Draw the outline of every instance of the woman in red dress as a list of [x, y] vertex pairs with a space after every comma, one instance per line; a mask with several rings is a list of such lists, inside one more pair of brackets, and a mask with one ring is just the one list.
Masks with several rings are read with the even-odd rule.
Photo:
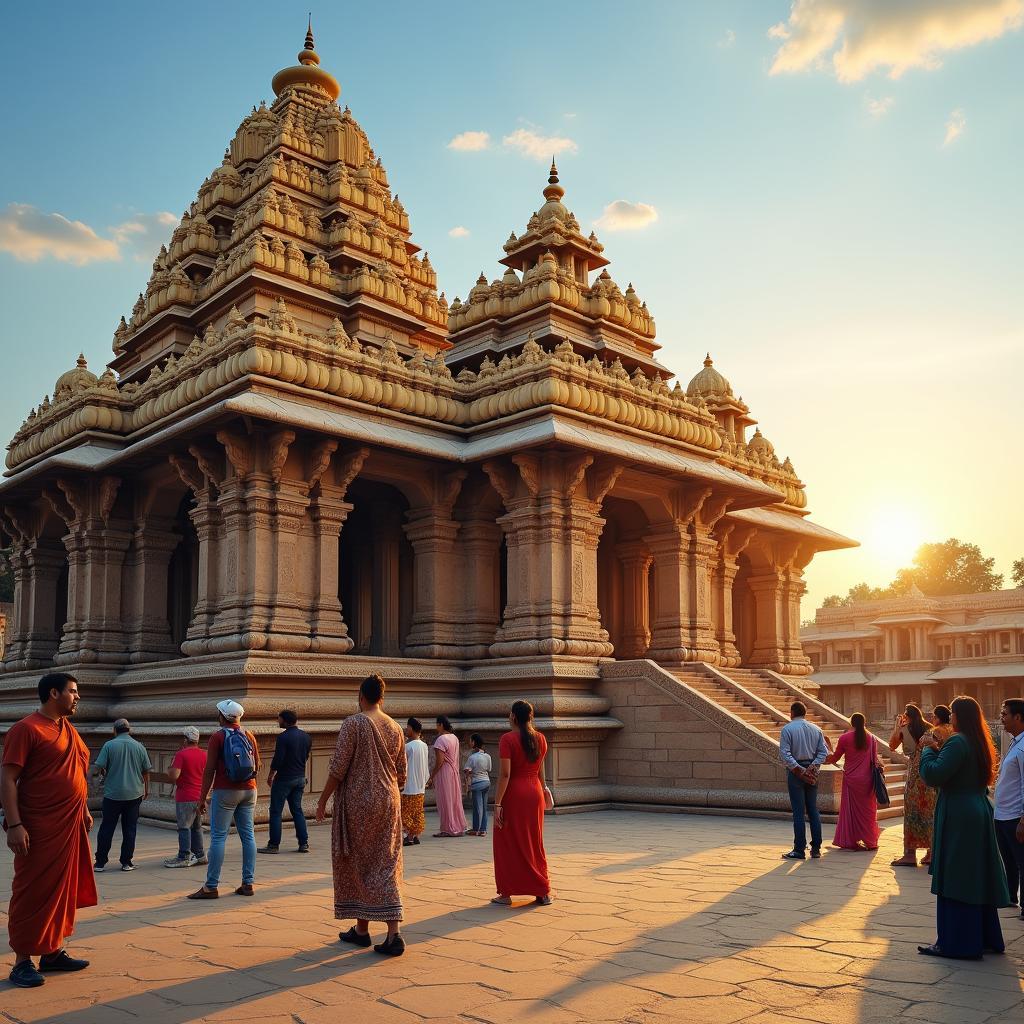
[[520, 700], [513, 703], [509, 720], [511, 730], [502, 736], [499, 743], [500, 772], [495, 802], [493, 842], [495, 880], [498, 895], [490, 902], [510, 906], [512, 895], [532, 895], [541, 906], [551, 904], [550, 886], [543, 840], [543, 820], [545, 808], [553, 805], [552, 797], [544, 782], [544, 761], [547, 749], [546, 739], [533, 727], [533, 708], [528, 702]]

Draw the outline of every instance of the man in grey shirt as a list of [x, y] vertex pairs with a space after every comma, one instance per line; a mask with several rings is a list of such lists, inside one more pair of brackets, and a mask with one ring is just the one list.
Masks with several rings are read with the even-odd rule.
[[791, 704], [791, 721], [780, 731], [780, 756], [788, 772], [787, 781], [793, 817], [794, 845], [792, 850], [782, 855], [783, 859], [802, 860], [806, 858], [806, 839], [805, 814], [810, 821], [811, 837], [811, 857], [815, 859], [821, 857], [822, 833], [820, 815], [817, 806], [817, 771], [828, 755], [824, 735], [819, 727], [805, 720], [806, 707], [800, 700]]

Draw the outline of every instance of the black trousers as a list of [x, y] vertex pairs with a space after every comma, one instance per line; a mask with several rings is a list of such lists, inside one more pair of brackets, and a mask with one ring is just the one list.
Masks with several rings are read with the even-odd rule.
[[135, 850], [138, 822], [142, 800], [142, 796], [134, 800], [112, 800], [104, 797], [102, 807], [102, 819], [98, 833], [95, 865], [102, 866], [106, 864], [118, 819], [121, 823], [122, 839], [120, 855], [120, 863], [124, 865], [132, 863]]
[[995, 825], [998, 845], [1005, 869], [1010, 897], [1013, 902], [1017, 902], [1021, 895], [1020, 890], [1021, 881], [1024, 877], [1024, 843], [1017, 842], [1015, 834], [1019, 818], [1005, 821], [996, 820]]

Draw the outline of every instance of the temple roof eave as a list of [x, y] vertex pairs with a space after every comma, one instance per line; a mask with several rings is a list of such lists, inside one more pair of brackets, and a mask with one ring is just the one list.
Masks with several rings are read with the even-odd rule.
[[779, 509], [757, 508], [749, 508], [728, 512], [727, 516], [768, 531], [795, 535], [802, 541], [812, 544], [816, 551], [835, 550], [859, 547], [860, 543], [817, 524], [794, 512], [786, 512]]

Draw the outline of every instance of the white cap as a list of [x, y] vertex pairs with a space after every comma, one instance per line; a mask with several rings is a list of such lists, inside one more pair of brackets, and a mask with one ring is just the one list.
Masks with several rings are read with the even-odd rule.
[[224, 718], [229, 719], [240, 719], [244, 714], [244, 709], [242, 705], [231, 699], [224, 699], [216, 705], [217, 709]]
[[183, 730], [183, 734], [191, 743], [198, 743], [200, 736], [200, 730], [194, 726], [186, 726]]

